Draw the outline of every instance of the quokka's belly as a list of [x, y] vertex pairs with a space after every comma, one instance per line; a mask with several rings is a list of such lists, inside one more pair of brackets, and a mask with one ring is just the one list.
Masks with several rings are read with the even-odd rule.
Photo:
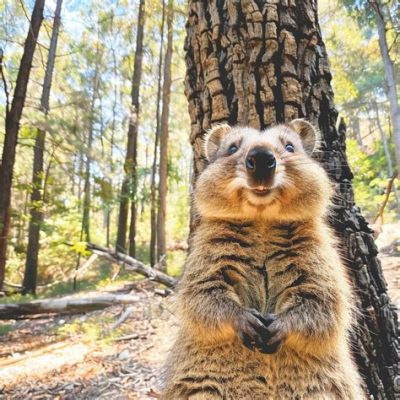
[[177, 344], [179, 351], [174, 358], [173, 363], [174, 367], [170, 374], [162, 400], [194, 399], [198, 400], [202, 399], [207, 400], [219, 399], [234, 400], [245, 399], [254, 400], [275, 400], [272, 396], [273, 388], [272, 376], [269, 364], [265, 359], [265, 355], [248, 350], [236, 340], [222, 344], [206, 346], [188, 342], [184, 344]]
[[[351, 360], [347, 360], [348, 371], [341, 369], [344, 362], [333, 356], [318, 358], [293, 354], [289, 349], [282, 348], [279, 352], [272, 355], [267, 355], [251, 351], [246, 348], [235, 339], [229, 342], [206, 346], [190, 339], [186, 339], [176, 343], [176, 350], [172, 362], [168, 365], [173, 365], [162, 398], [164, 400], [291, 400], [363, 400], [360, 385], [357, 381], [357, 375], [353, 373]], [[354, 382], [352, 376], [356, 377]]]
[[273, 398], [281, 400], [290, 400], [294, 399], [305, 400], [363, 400], [364, 398], [355, 365], [350, 358], [342, 359], [341, 356], [335, 354], [316, 357], [312, 355], [301, 355], [294, 353], [286, 349], [281, 349], [283, 351], [272, 356], [270, 368], [273, 372], [274, 387], [273, 390]]

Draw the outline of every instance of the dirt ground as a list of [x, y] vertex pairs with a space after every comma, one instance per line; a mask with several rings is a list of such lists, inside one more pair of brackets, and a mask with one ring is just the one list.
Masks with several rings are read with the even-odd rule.
[[[140, 282], [135, 285], [132, 291], [141, 299], [130, 307], [129, 317], [116, 329], [111, 329], [127, 306], [116, 306], [82, 315], [56, 317], [15, 321], [12, 331], [0, 337], [0, 399], [150, 399], [155, 397], [163, 363], [175, 328], [175, 319], [169, 309], [168, 300], [154, 294], [154, 284], [150, 282]], [[67, 334], [62, 334], [64, 327]]]
[[[131, 306], [129, 317], [116, 328], [112, 327], [127, 307], [117, 306], [83, 315], [55, 317], [15, 321], [8, 321], [11, 330], [0, 337], [0, 399], [150, 399], [156, 397], [163, 364], [177, 324], [176, 319], [172, 314], [170, 301], [154, 294], [154, 283], [146, 281], [135, 283], [131, 292], [140, 297], [139, 301]], [[381, 258], [391, 297], [394, 303], [400, 308], [400, 257], [382, 254]]]

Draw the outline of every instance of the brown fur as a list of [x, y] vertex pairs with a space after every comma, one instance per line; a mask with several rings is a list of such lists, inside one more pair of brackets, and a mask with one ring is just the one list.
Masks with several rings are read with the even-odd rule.
[[[249, 128], [233, 128], [223, 125], [214, 128], [205, 140], [205, 152], [210, 164], [199, 177], [194, 195], [194, 207], [202, 219], [195, 233], [177, 296], [177, 305], [181, 318], [181, 327], [169, 360], [163, 399], [238, 399], [357, 400], [364, 399], [361, 388], [361, 380], [350, 354], [348, 335], [351, 324], [351, 293], [332, 233], [324, 222], [332, 187], [325, 172], [310, 156], [317, 140], [316, 131], [306, 121], [296, 120], [288, 125], [277, 126], [262, 132]], [[248, 153], [256, 145], [272, 150], [277, 160], [274, 181], [266, 195], [255, 194], [249, 180], [244, 161]], [[232, 143], [239, 149], [231, 156], [227, 152]], [[284, 150], [288, 142], [294, 145], [294, 154]]]

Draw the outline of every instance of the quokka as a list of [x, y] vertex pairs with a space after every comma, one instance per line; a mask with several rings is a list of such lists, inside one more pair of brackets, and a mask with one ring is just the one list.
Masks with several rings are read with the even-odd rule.
[[176, 298], [181, 324], [177, 338], [168, 360], [165, 385], [161, 398], [171, 400], [185, 399], [326, 400], [365, 400], [359, 374], [350, 353], [348, 338], [352, 317], [352, 295], [333, 235], [325, 219], [332, 191], [327, 174], [311, 156], [318, 140], [318, 134], [311, 124], [303, 120], [295, 120], [287, 125], [279, 125], [263, 131], [245, 127], [218, 126], [211, 130], [204, 140], [204, 153], [210, 165], [199, 175], [194, 194], [194, 207], [201, 220], [192, 238], [191, 247]]

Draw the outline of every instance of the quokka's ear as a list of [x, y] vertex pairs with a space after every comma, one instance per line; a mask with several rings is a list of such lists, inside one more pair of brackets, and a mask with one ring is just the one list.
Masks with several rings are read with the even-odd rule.
[[319, 133], [312, 124], [307, 121], [303, 119], [295, 119], [289, 122], [288, 126], [299, 135], [304, 149], [308, 155], [311, 155], [317, 146], [319, 139]]
[[222, 140], [225, 136], [231, 129], [230, 125], [224, 124], [218, 124], [209, 130], [204, 137], [204, 154], [206, 158], [209, 162], [213, 162], [216, 158], [216, 154], [218, 150]]

